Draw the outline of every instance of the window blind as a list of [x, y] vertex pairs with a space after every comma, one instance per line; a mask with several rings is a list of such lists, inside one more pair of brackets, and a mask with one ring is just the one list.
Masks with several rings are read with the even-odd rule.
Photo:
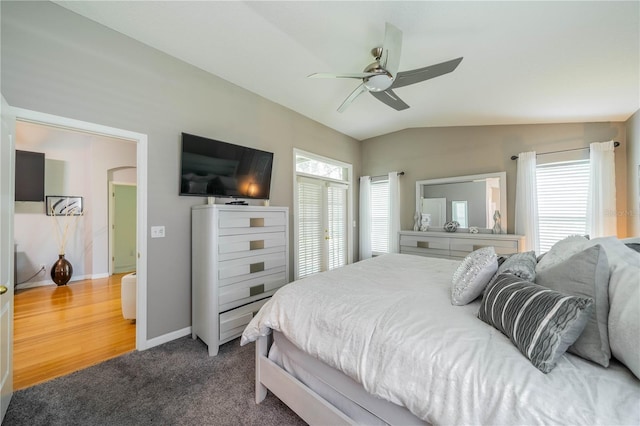
[[333, 269], [345, 265], [347, 257], [346, 245], [347, 231], [347, 185], [342, 185], [327, 183], [327, 194], [328, 230], [329, 237], [328, 244], [328, 269]]
[[322, 182], [316, 182], [306, 179], [298, 179], [298, 213], [299, 217], [298, 224], [298, 277], [300, 278], [322, 271], [322, 245], [324, 241], [323, 228], [322, 208], [323, 188]]
[[385, 253], [389, 253], [389, 180], [378, 180], [371, 182], [371, 246], [373, 254]]
[[577, 161], [545, 164], [536, 166], [536, 175], [538, 199], [540, 250], [543, 253], [548, 251], [554, 243], [570, 235], [584, 235], [586, 231], [586, 218], [589, 180], [589, 160], [584, 160]]

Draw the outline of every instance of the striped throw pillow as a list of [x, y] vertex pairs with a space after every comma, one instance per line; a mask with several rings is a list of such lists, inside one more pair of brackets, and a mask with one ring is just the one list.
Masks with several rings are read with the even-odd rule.
[[551, 371], [570, 345], [576, 341], [585, 327], [593, 306], [593, 299], [566, 295], [530, 282], [511, 274], [500, 274], [486, 290], [479, 310], [478, 317], [507, 336], [518, 349], [530, 360], [533, 365], [544, 373]]

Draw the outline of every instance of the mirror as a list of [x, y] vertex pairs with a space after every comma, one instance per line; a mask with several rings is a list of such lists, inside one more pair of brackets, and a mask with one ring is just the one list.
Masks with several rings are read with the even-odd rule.
[[493, 231], [497, 219], [498, 225], [496, 229], [498, 233], [506, 233], [507, 204], [506, 199], [506, 172], [496, 172], [484, 174], [443, 178], [438, 179], [422, 180], [416, 182], [416, 211], [420, 213], [422, 218], [427, 217], [430, 231], [440, 231], [446, 222], [454, 220], [458, 222], [461, 228], [477, 227], [480, 232], [489, 233]]

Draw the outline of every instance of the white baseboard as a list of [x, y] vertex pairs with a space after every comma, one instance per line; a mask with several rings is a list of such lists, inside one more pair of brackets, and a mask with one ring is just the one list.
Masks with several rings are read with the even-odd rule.
[[[35, 282], [28, 282], [16, 285], [16, 288], [21, 290], [24, 289], [54, 285], [56, 284], [52, 280], [48, 279], [48, 280], [39, 281]], [[86, 275], [78, 275], [74, 276], [73, 275], [68, 284], [78, 281], [90, 279], [96, 279], [107, 278], [110, 276], [106, 273], [102, 274]]]
[[191, 334], [191, 327], [188, 327], [160, 336], [147, 340], [145, 346], [137, 348], [140, 350], [150, 349], [151, 348]]
[[38, 287], [48, 286], [51, 285], [56, 285], [50, 280], [46, 281], [32, 282], [29, 282], [16, 285], [16, 289], [20, 290]]
[[109, 276], [109, 274], [107, 273], [102, 273], [100, 274], [94, 274], [89, 277], [92, 279], [97, 279], [108, 278]]

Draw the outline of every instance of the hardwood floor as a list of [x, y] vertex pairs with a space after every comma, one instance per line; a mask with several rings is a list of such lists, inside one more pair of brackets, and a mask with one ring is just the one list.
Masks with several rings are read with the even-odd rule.
[[73, 282], [65, 286], [48, 286], [21, 290], [17, 290], [14, 297], [14, 390], [22, 389], [91, 366], [135, 349], [135, 323], [122, 317], [120, 297], [121, 288], [120, 279], [125, 274], [117, 274], [108, 278]]

